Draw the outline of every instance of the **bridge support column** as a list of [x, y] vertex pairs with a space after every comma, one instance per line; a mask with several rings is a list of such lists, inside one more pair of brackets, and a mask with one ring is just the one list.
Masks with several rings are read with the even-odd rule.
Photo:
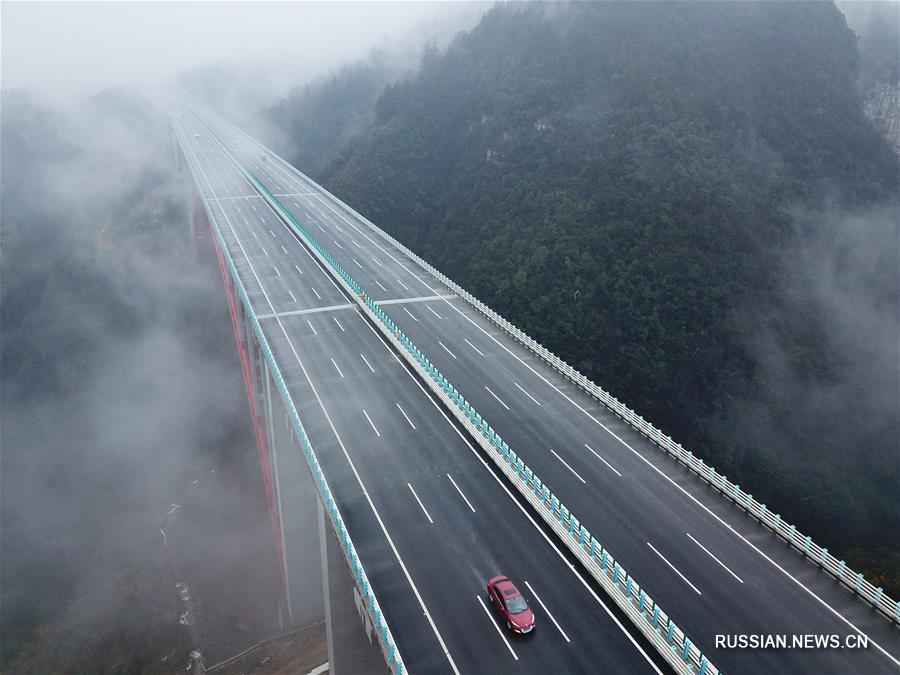
[[307, 466], [303, 451], [295, 440], [284, 405], [268, 368], [263, 369], [265, 403], [265, 424], [267, 430], [269, 461], [273, 476], [273, 489], [280, 526], [281, 546], [284, 553], [285, 589], [289, 622], [295, 626], [305, 626], [322, 620], [326, 617], [322, 587], [323, 581], [319, 572], [320, 534], [316, 516], [318, 493]]
[[318, 511], [322, 586], [324, 596], [326, 629], [328, 646], [329, 672], [333, 675], [382, 675], [389, 672], [379, 645], [379, 640], [365, 612], [345, 558], [320, 500], [316, 500]]

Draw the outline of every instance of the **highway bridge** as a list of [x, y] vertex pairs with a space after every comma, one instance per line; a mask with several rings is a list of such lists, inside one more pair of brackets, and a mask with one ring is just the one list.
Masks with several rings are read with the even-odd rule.
[[[296, 624], [324, 617], [329, 623], [329, 661], [335, 672], [496, 673], [695, 672], [900, 673], [897, 603], [763, 505], [540, 346], [283, 159], [210, 109], [178, 104], [171, 113], [180, 160], [192, 182], [192, 230], [213, 240], [229, 298], [254, 420], [285, 587], [285, 620]], [[499, 572], [514, 578], [529, 598], [539, 621], [534, 634], [515, 640], [487, 603], [485, 581]], [[786, 636], [787, 648], [745, 649], [723, 647], [722, 636]], [[842, 648], [797, 648], [801, 641], [837, 635]]]

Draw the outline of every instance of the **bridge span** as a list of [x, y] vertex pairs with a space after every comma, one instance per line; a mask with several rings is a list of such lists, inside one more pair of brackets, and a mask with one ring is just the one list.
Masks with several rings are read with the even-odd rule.
[[[896, 603], [841, 569], [836, 580], [830, 559], [809, 543], [738, 489], [730, 496], [714, 471], [660, 450], [671, 440], [625, 414], [453, 283], [275, 154], [211, 110], [178, 105], [172, 116], [179, 146], [212, 231], [226, 283], [250, 396], [283, 571], [286, 621], [329, 619], [329, 659], [337, 672], [379, 668], [334, 616], [354, 597], [366, 632], [394, 672], [735, 672], [899, 672]], [[497, 573], [508, 574], [525, 587], [538, 616], [539, 628], [525, 640], [512, 640], [485, 602], [484, 582]], [[721, 635], [863, 635], [870, 643], [867, 649], [727, 649], [716, 645]]]

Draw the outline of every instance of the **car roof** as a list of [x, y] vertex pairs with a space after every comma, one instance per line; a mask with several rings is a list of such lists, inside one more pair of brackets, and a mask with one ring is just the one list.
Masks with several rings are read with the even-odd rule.
[[506, 579], [501, 581], [496, 584], [496, 587], [502, 592], [505, 597], [509, 597], [513, 595], [518, 593], [518, 589], [516, 587], [512, 582]]

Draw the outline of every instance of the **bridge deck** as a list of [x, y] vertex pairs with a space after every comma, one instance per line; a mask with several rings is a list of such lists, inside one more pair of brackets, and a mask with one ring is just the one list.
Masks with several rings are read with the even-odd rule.
[[[596, 672], [599, 663], [622, 672], [653, 672], [658, 659], [642, 641], [640, 651], [623, 631], [632, 629], [611, 619], [600, 603], [609, 601], [578, 572], [511, 493], [496, 473], [356, 309], [345, 307], [351, 302], [260, 199], [241, 194], [250, 188], [214, 147], [203, 142], [203, 130], [186, 117], [182, 120], [202, 171], [203, 189], [256, 311], [280, 368], [334, 493], [408, 667], [412, 672], [445, 672], [452, 669], [440, 643], [442, 639], [459, 672]], [[503, 641], [478, 599], [488, 578], [502, 572], [530, 585], [533, 605], [538, 595], [547, 607], [536, 607], [541, 626], [527, 641]], [[396, 307], [430, 304], [418, 293], [398, 287], [386, 300]]]

